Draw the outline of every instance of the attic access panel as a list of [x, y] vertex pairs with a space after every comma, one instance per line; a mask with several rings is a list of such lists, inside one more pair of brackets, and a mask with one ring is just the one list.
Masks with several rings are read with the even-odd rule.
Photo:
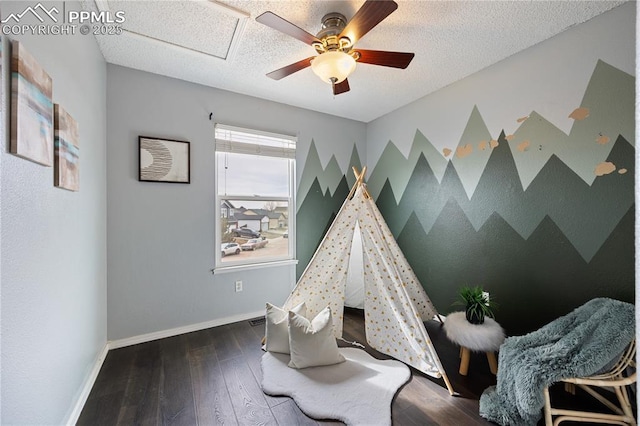
[[248, 20], [249, 14], [215, 1], [191, 1], [187, 2], [159, 1], [136, 2], [120, 0], [97, 0], [96, 4], [99, 10], [114, 13], [118, 11], [124, 11], [125, 21], [121, 24], [123, 31], [158, 42], [225, 60], [231, 59]]

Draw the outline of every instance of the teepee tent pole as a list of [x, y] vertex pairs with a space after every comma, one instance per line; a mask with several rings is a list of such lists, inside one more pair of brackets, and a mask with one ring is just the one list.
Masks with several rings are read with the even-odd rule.
[[352, 187], [347, 197], [347, 200], [351, 200], [357, 189], [359, 187], [363, 184], [366, 171], [367, 167], [365, 165], [360, 173], [354, 165], [352, 168], [354, 174], [356, 178], [356, 181]]

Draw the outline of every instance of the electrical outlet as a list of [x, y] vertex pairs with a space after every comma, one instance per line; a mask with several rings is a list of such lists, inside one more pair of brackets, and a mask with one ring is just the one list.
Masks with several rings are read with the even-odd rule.
[[489, 292], [485, 291], [483, 291], [483, 296], [486, 300], [488, 303], [490, 300], [490, 296]]
[[239, 280], [235, 282], [235, 290], [236, 292], [240, 292], [243, 291], [243, 282]]

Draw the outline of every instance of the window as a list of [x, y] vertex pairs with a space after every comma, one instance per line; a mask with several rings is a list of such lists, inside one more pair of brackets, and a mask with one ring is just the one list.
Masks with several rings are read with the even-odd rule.
[[296, 137], [215, 124], [216, 172], [216, 201], [219, 214], [216, 218], [216, 269], [248, 265], [259, 265], [294, 259], [295, 246], [294, 229], [295, 213], [294, 193]]

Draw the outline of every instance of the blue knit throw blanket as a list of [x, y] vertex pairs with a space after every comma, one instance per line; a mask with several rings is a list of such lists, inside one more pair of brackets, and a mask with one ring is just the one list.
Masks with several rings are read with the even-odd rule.
[[479, 410], [482, 417], [501, 425], [535, 425], [541, 417], [541, 412], [544, 406], [543, 388], [565, 378], [590, 376], [612, 365], [635, 336], [635, 326], [634, 305], [616, 300], [604, 298], [595, 298], [566, 315], [555, 320], [538, 330], [523, 336], [516, 336], [506, 339], [500, 349], [497, 385], [487, 388], [481, 396]]

